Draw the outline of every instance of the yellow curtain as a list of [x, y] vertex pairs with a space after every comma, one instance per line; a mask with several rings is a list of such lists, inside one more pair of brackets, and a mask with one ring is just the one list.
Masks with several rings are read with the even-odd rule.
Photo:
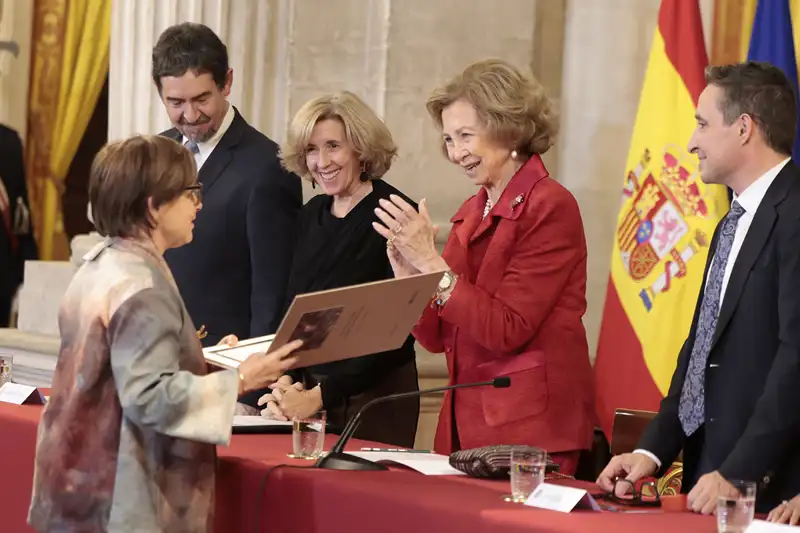
[[750, 39], [752, 31], [756, 8], [758, 0], [738, 0], [743, 3], [742, 16], [740, 24], [741, 29], [739, 55], [740, 61], [746, 60], [748, 55]]
[[[62, 241], [60, 249], [66, 250], [61, 205], [61, 196], [65, 189], [64, 180], [91, 117], [108, 71], [111, 17], [111, 0], [37, 0], [37, 19], [41, 10], [42, 33], [35, 36], [42, 53], [34, 49], [33, 85], [41, 90], [31, 89], [31, 121], [39, 120], [38, 138], [30, 139], [39, 146], [28, 154], [30, 165], [34, 170], [31, 180], [37, 192], [34, 205], [40, 255], [43, 260], [53, 259], [56, 239]], [[47, 69], [53, 66], [53, 46], [61, 55], [57, 72]]]
[[792, 24], [793, 28], [794, 40], [795, 52], [796, 56], [800, 56], [800, 0], [790, 0], [790, 6], [792, 18]]
[[[751, 36], [756, 7], [758, 0], [716, 0], [715, 5], [714, 29], [711, 59], [712, 64], [722, 64], [746, 60]], [[800, 0], [789, 0], [791, 10], [796, 54], [800, 55]], [[774, 0], [761, 0], [765, 1], [776, 1]]]
[[714, 20], [710, 58], [711, 64], [726, 64], [736, 62], [741, 60], [743, 14], [748, 9], [750, 2], [754, 6], [756, 0], [715, 0]]
[[[43, 223], [43, 205], [46, 192], [52, 184], [50, 170], [50, 148], [57, 111], [62, 62], [62, 51], [66, 24], [67, 0], [36, 0], [35, 6], [31, 53], [31, 75], [29, 95], [28, 118], [29, 123], [26, 146], [26, 173], [35, 235], [40, 248], [40, 257], [46, 257], [41, 247]], [[48, 250], [46, 258], [50, 258], [52, 250]]]

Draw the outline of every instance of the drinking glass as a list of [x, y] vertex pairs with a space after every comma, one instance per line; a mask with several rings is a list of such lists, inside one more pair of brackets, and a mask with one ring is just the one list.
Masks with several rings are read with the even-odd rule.
[[746, 530], [753, 520], [756, 494], [756, 482], [734, 480], [729, 482], [736, 488], [736, 494], [729, 496], [719, 496], [717, 502], [717, 507], [716, 512], [718, 533], [742, 533]]
[[319, 458], [322, 454], [324, 446], [326, 419], [326, 413], [323, 409], [305, 418], [293, 418], [292, 422], [293, 452], [289, 457], [312, 460]]
[[512, 501], [519, 503], [524, 503], [530, 495], [544, 480], [547, 458], [546, 452], [539, 449], [522, 449], [512, 448], [510, 459], [510, 470]]

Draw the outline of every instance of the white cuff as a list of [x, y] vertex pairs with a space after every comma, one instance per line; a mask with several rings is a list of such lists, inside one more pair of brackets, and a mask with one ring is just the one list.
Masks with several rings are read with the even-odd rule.
[[644, 455], [648, 457], [656, 463], [658, 469], [662, 468], [661, 467], [661, 461], [652, 453], [646, 450], [642, 449], [636, 449], [633, 453], [643, 454]]

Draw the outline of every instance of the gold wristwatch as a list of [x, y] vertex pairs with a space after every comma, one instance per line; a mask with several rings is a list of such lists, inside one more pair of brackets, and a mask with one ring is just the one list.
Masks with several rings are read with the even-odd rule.
[[434, 301], [437, 306], [443, 306], [448, 300], [457, 281], [458, 276], [451, 271], [446, 271], [443, 276], [438, 285], [436, 295]]

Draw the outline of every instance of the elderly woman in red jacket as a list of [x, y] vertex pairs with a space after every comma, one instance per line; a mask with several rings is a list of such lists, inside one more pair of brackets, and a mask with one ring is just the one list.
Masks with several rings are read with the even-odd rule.
[[475, 63], [429, 96], [427, 110], [441, 130], [445, 154], [479, 190], [451, 218], [453, 225], [442, 256], [434, 248], [434, 229], [424, 199], [418, 212], [397, 196], [383, 202], [376, 212], [383, 224], [374, 223], [375, 229], [387, 239], [387, 251], [397, 276], [445, 270], [438, 292], [413, 331], [417, 341], [429, 351], [446, 355], [451, 384], [488, 380], [498, 376], [510, 376], [510, 389], [470, 388], [446, 393], [435, 438], [435, 450], [440, 453], [495, 444], [526, 444], [545, 448], [565, 473], [574, 474], [581, 450], [590, 448], [594, 423], [593, 382], [584, 326], [587, 251], [579, 207], [570, 192], [550, 178], [540, 156], [551, 147], [558, 128], [553, 107], [539, 83], [503, 61], [492, 60]]

